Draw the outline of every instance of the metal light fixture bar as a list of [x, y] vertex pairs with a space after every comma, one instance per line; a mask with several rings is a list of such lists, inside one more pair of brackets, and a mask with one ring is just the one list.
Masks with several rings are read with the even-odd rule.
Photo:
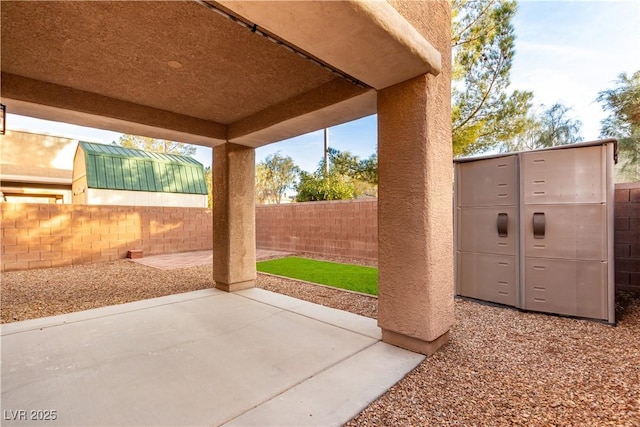
[[252, 32], [264, 37], [268, 40], [302, 57], [315, 63], [325, 69], [339, 76], [357, 86], [363, 88], [370, 88], [369, 86], [355, 78], [335, 68], [315, 57], [307, 53], [302, 51], [271, 33], [244, 19], [217, 5], [204, 0], [194, 0], [198, 3], [226, 18], [238, 24]]
[[0, 104], [0, 135], [4, 135], [5, 134], [6, 126], [6, 107], [4, 104]]

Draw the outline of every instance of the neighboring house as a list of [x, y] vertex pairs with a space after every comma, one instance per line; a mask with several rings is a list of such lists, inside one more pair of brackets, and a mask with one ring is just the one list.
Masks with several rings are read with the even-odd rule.
[[72, 183], [73, 203], [87, 204], [157, 206], [207, 207], [207, 190], [203, 165], [191, 157], [126, 148], [119, 146], [80, 142], [75, 153]]
[[0, 150], [0, 188], [2, 201], [21, 203], [72, 203], [72, 185], [73, 155], [78, 144], [78, 140], [15, 130], [9, 130], [1, 137]]

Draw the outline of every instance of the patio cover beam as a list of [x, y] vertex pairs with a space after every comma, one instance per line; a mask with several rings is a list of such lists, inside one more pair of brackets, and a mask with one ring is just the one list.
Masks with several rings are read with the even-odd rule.
[[122, 132], [213, 147], [226, 141], [226, 126], [217, 123], [104, 96], [51, 83], [3, 72], [1, 76], [2, 86], [2, 101], [7, 107], [7, 111], [13, 114], [23, 115], [91, 127], [116, 130]]
[[441, 68], [441, 54], [395, 9], [386, 0], [308, 1], [250, 1], [220, 0], [206, 3], [221, 5], [230, 12], [253, 24], [286, 41], [305, 53], [350, 76], [378, 90], [385, 88], [423, 74], [439, 75]]
[[[3, 49], [8, 48], [2, 66], [2, 98], [11, 113], [212, 147], [227, 142], [253, 147], [257, 147], [376, 113], [376, 91], [426, 73], [437, 75], [441, 69], [441, 54], [399, 13], [386, 0], [325, 2], [303, 1], [213, 1], [207, 0], [178, 6], [174, 3], [154, 3], [154, 7], [168, 16], [175, 16], [176, 29], [184, 29], [185, 17], [191, 14], [198, 24], [190, 31], [179, 31], [170, 40], [201, 62], [186, 59], [183, 69], [166, 73], [164, 60], [180, 55], [148, 45], [147, 51], [161, 52], [156, 59], [131, 51], [131, 43], [116, 45], [139, 62], [142, 72], [130, 76], [137, 88], [146, 86], [139, 76], [175, 83], [170, 77], [179, 72], [191, 79], [201, 86], [198, 109], [176, 95], [189, 92], [172, 90], [175, 102], [171, 103], [162, 94], [137, 90], [114, 93], [113, 88], [122, 84], [104, 85], [116, 73], [139, 72], [115, 60], [125, 52], [111, 50], [96, 33], [97, 50], [88, 50], [77, 29], [91, 24], [101, 8], [86, 1], [66, 6], [46, 6], [51, 13], [50, 19], [66, 29], [64, 37], [55, 35], [37, 38], [31, 27], [49, 28], [45, 22], [37, 21], [42, 8], [28, 7], [28, 3], [10, 2], [4, 9]], [[267, 46], [266, 34], [284, 49], [295, 51], [283, 68], [293, 67], [312, 80], [324, 83], [314, 87], [310, 85], [289, 99], [276, 96], [292, 82], [281, 78], [292, 75], [262, 68], [273, 80], [252, 74], [232, 74], [220, 80], [224, 91], [202, 78], [218, 63], [239, 60], [238, 69], [256, 69], [249, 66], [278, 54]], [[257, 111], [246, 108], [237, 111], [230, 107], [225, 118], [208, 113], [202, 102], [219, 106], [221, 94], [237, 93], [239, 98], [255, 91], [247, 91], [257, 80], [265, 86], [254, 99], [262, 100], [263, 109]], [[124, 28], [131, 25], [138, 41], [158, 32], [158, 25], [153, 20], [142, 26], [130, 18], [136, 7], [124, 2], [113, 5], [113, 13]], [[199, 34], [211, 44], [215, 33], [211, 28], [224, 28], [230, 41], [238, 44], [237, 50], [221, 51], [225, 45], [218, 43], [203, 52], [188, 49], [195, 34]], [[221, 25], [218, 10], [252, 26], [238, 31], [231, 31], [235, 24]], [[47, 52], [59, 52], [53, 65], [43, 57]], [[86, 80], [78, 71], [78, 63], [90, 71]], [[324, 64], [305, 68], [300, 55], [309, 63]], [[67, 49], [65, 42], [77, 46], [76, 50]], [[52, 67], [55, 72], [47, 74], [41, 71]], [[12, 19], [22, 24], [11, 28]], [[199, 62], [209, 64], [208, 68], [198, 67]], [[77, 19], [78, 25], [72, 25], [68, 19]], [[215, 101], [204, 101], [203, 93]], [[69, 73], [60, 73], [65, 67], [70, 67]], [[325, 80], [332, 72], [335, 76], [333, 80]], [[117, 34], [113, 31], [107, 31], [109, 38]], [[25, 55], [16, 54], [19, 48]], [[239, 48], [243, 55], [235, 55]]]

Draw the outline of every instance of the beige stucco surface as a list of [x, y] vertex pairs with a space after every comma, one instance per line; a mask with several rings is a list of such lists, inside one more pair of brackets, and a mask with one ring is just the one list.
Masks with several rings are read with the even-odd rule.
[[[97, 2], [46, 2], [38, 3], [2, 1], [2, 21], [3, 71], [116, 99], [126, 98], [152, 108], [224, 124], [229, 124], [336, 78], [331, 73], [297, 56], [193, 1]], [[173, 68], [168, 61], [179, 61], [181, 68]], [[239, 82], [243, 76], [252, 76], [250, 81]]]
[[71, 185], [73, 165], [73, 156], [79, 141], [72, 139], [13, 130], [7, 130], [5, 135], [0, 136], [0, 189], [7, 201], [22, 202], [30, 201], [44, 203], [51, 203], [56, 202], [71, 203]]
[[[85, 2], [41, 2], [3, 1], [1, 11], [2, 95], [9, 112], [123, 132], [211, 146], [229, 142], [256, 147], [375, 113], [375, 93], [372, 88], [380, 89], [425, 72], [439, 73], [441, 55], [394, 9], [384, 1], [358, 2], [219, 2], [207, 1]], [[236, 19], [258, 27], [252, 31], [217, 12], [225, 9]], [[297, 52], [282, 46], [282, 41]]]
[[256, 275], [255, 220], [255, 153], [254, 149], [234, 144], [224, 144], [213, 149], [213, 176], [214, 200], [213, 204], [214, 240], [214, 249], [215, 255], [213, 265], [214, 277], [216, 288], [228, 291], [233, 291], [253, 286]]
[[117, 99], [48, 82], [36, 80], [2, 71], [1, 80], [1, 92], [9, 113], [23, 115], [119, 132], [185, 142], [207, 146], [212, 146], [226, 140], [226, 127], [221, 124], [146, 106], [127, 100]]
[[253, 147], [258, 147], [270, 141], [277, 141], [296, 136], [301, 129], [316, 129], [339, 124], [376, 113], [376, 92], [371, 89], [364, 89], [356, 86], [342, 79], [335, 79], [313, 91], [236, 122], [229, 126], [227, 136], [230, 142]]
[[440, 53], [386, 1], [375, 0], [363, 1], [346, 0], [337, 2], [317, 1], [249, 1], [219, 0], [220, 4], [261, 27], [288, 40], [302, 50], [377, 89], [381, 89], [424, 73], [438, 74], [441, 68]]
[[[380, 185], [379, 205], [380, 301], [379, 323], [386, 341], [428, 354], [444, 342], [453, 319], [452, 187], [450, 109], [450, 2], [436, 1], [238, 2], [197, 1], [146, 2], [44, 2], [2, 1], [2, 96], [10, 112], [214, 147], [214, 279], [223, 291], [253, 286], [255, 266], [254, 147], [256, 147], [378, 112]], [[232, 13], [232, 19], [226, 18], [220, 8]]]
[[10, 175], [27, 180], [33, 179], [53, 182], [70, 184], [73, 167], [73, 157], [79, 140], [21, 131], [7, 130], [5, 135], [0, 136], [0, 172], [3, 177]]
[[[394, 344], [409, 346], [418, 351], [431, 352], [435, 349], [418, 341], [433, 342], [448, 332], [454, 321], [453, 303], [452, 188], [452, 161], [450, 119], [450, 66], [446, 65], [439, 76], [424, 75], [378, 92], [379, 150], [379, 325]], [[392, 3], [443, 53], [443, 64], [449, 64], [449, 5], [445, 2]], [[397, 335], [412, 337], [419, 341], [397, 339]]]

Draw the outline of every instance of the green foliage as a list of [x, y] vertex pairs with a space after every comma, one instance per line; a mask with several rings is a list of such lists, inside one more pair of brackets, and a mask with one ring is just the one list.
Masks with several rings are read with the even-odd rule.
[[562, 104], [556, 103], [542, 113], [540, 119], [541, 131], [538, 137], [538, 145], [542, 147], [547, 147], [570, 144], [578, 142], [582, 139], [580, 135], [580, 130], [582, 125], [581, 121], [567, 117], [570, 109]]
[[292, 158], [288, 156], [283, 156], [278, 152], [268, 156], [256, 166], [256, 196], [258, 203], [274, 203], [279, 204], [287, 189], [292, 188], [295, 184], [297, 175], [300, 171], [299, 167], [295, 165]]
[[153, 152], [157, 152], [190, 156], [194, 155], [196, 151], [196, 147], [193, 145], [177, 142], [146, 137], [127, 134], [123, 134], [120, 138], [117, 144], [127, 148], [134, 148]]
[[508, 93], [509, 76], [515, 51], [515, 36], [511, 21], [517, 10], [516, 1], [502, 0], [477, 1], [473, 0], [452, 0], [452, 39], [453, 59], [452, 82], [452, 121], [453, 151], [456, 156], [476, 153], [513, 139], [525, 131], [527, 123], [527, 115], [533, 96], [531, 92], [515, 91]]
[[377, 171], [378, 165], [377, 156], [376, 152], [366, 159], [361, 159], [347, 151], [341, 151], [331, 147], [328, 149], [330, 165], [335, 169], [337, 173], [348, 176], [356, 180], [362, 181], [376, 186], [378, 182], [378, 175]]
[[302, 280], [374, 295], [378, 295], [378, 272], [376, 268], [320, 261], [296, 257], [288, 257], [268, 261], [258, 262], [257, 267], [258, 271]]
[[296, 188], [297, 192], [296, 200], [299, 202], [316, 201], [339, 200], [353, 199], [356, 196], [355, 189], [352, 179], [339, 173], [335, 170], [330, 170], [329, 173], [325, 173], [323, 168], [319, 168], [315, 173], [308, 173], [304, 171], [300, 172], [299, 182]]
[[375, 153], [366, 159], [360, 160], [359, 164], [358, 177], [360, 180], [377, 186], [378, 182], [378, 164], [377, 153]]
[[[328, 147], [328, 155], [330, 167], [338, 174], [353, 177], [358, 173], [359, 165], [360, 161], [358, 157], [347, 151], [341, 151], [331, 147]], [[322, 161], [319, 168], [324, 168], [324, 161]]]
[[[373, 154], [369, 157], [365, 159], [361, 159], [347, 151], [341, 151], [334, 148], [328, 148], [328, 154], [331, 170], [335, 173], [342, 175], [351, 179], [351, 183], [353, 184], [355, 197], [364, 196], [373, 197], [377, 197], [378, 169], [377, 154]], [[320, 162], [320, 168], [324, 170], [324, 162]]]
[[296, 189], [298, 193], [297, 198], [298, 202], [311, 201], [338, 200], [351, 199], [363, 195], [376, 197], [378, 176], [377, 169], [377, 155], [373, 154], [368, 159], [361, 159], [347, 151], [341, 151], [334, 148], [328, 148], [329, 169], [327, 173], [324, 160], [320, 161], [318, 168], [314, 173], [301, 172], [298, 185]]
[[617, 87], [599, 92], [597, 101], [603, 103], [603, 109], [609, 112], [609, 116], [602, 121], [600, 136], [604, 138], [611, 137], [618, 139], [619, 161], [619, 167], [617, 171], [617, 181], [640, 181], [640, 70], [629, 76], [625, 73], [620, 74], [615, 82]]
[[207, 203], [208, 208], [212, 208], [213, 206], [213, 188], [212, 169], [210, 166], [206, 166], [208, 167], [205, 167], [205, 177], [208, 194], [208, 205]]
[[[550, 147], [575, 143], [581, 141], [580, 131], [582, 124], [580, 121], [569, 116], [570, 108], [558, 103], [550, 107], [542, 110], [540, 113], [530, 112], [526, 119], [526, 131], [512, 140], [504, 142], [500, 147], [501, 151], [524, 151]], [[544, 108], [543, 104], [540, 108]]]

